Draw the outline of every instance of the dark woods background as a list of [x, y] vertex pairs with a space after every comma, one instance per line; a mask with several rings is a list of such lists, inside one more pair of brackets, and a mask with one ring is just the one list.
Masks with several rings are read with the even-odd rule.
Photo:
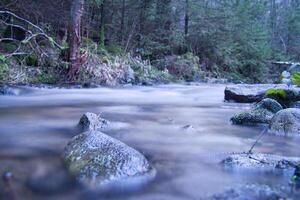
[[[225, 73], [230, 77], [235, 77], [246, 81], [259, 82], [265, 81], [266, 76], [271, 74], [278, 69], [269, 63], [276, 60], [289, 61], [296, 61], [300, 59], [300, 0], [162, 0], [85, 0], [81, 24], [81, 34], [83, 42], [96, 42], [100, 47], [112, 52], [130, 52], [134, 55], [138, 55], [145, 59], [152, 61], [172, 55], [183, 55], [189, 52], [199, 57], [199, 64], [203, 70], [209, 71], [220, 77]], [[68, 27], [70, 19], [71, 0], [2, 0], [0, 4], [1, 10], [9, 10], [23, 17], [40, 26], [60, 44], [66, 40]]]

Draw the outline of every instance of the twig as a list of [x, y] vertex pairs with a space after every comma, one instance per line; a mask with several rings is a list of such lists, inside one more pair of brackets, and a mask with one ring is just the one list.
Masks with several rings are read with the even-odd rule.
[[254, 152], [252, 152], [254, 148], [257, 144], [259, 141], [264, 135], [267, 131], [267, 128], [269, 127], [265, 127], [256, 140], [249, 150], [248, 153], [248, 155], [252, 154]]

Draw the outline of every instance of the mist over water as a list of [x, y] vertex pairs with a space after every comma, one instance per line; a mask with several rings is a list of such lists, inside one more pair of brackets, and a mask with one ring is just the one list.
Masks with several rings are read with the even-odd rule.
[[[274, 185], [288, 182], [289, 177], [278, 174], [273, 174], [254, 171], [234, 171], [226, 170], [218, 163], [226, 157], [226, 153], [248, 151], [263, 127], [244, 127], [231, 125], [229, 119], [235, 113], [241, 110], [249, 108], [250, 104], [224, 103], [224, 85], [204, 85], [169, 85], [146, 87], [103, 88], [89, 89], [33, 89], [27, 94], [20, 96], [0, 96], [0, 172], [11, 171], [14, 175], [14, 187], [20, 199], [81, 199], [90, 195], [94, 199], [132, 199], [145, 200], [184, 199], [199, 199], [245, 183], [262, 183]], [[115, 124], [115, 128], [105, 132], [110, 136], [118, 139], [144, 154], [156, 169], [157, 173], [156, 178], [148, 184], [144, 184], [140, 188], [137, 183], [130, 187], [117, 187], [105, 193], [98, 193], [87, 191], [69, 179], [63, 165], [61, 157], [64, 147], [71, 138], [80, 133], [76, 126], [80, 118], [86, 112], [101, 113], [103, 117]], [[299, 138], [286, 138], [267, 135], [261, 140], [254, 152], [270, 153], [288, 156], [300, 156]], [[56, 191], [48, 193], [36, 193], [29, 185], [27, 180], [45, 173], [59, 174], [48, 177], [43, 181], [63, 182], [64, 187], [62, 191]]]

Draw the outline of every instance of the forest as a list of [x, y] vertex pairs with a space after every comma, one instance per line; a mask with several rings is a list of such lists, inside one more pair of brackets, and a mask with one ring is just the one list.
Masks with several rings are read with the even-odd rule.
[[232, 200], [300, 200], [300, 0], [0, 0], [0, 200]]
[[28, 0], [16, 1], [4, 0], [0, 2], [1, 16], [0, 34], [1, 70], [1, 82], [62, 84], [67, 83], [115, 85], [128, 82], [146, 84], [153, 82], [196, 81], [203, 81], [213, 78], [225, 79], [230, 82], [241, 83], [257, 83], [276, 82], [282, 70], [282, 65], [276, 65], [276, 61], [298, 62], [300, 55], [299, 43], [300, 31], [300, 2], [296, 0], [187, 0], [183, 1], [169, 0], [164, 1], [144, 0], [101, 0], [73, 1], [67, 0], [61, 1], [55, 0], [51, 1], [43, 0], [36, 1]]

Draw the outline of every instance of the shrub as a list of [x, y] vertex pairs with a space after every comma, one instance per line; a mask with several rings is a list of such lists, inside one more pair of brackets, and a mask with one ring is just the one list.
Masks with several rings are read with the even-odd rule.
[[46, 73], [43, 73], [39, 75], [38, 76], [37, 78], [38, 82], [48, 84], [53, 84], [57, 83], [58, 79], [55, 75], [50, 74]]
[[8, 73], [8, 66], [6, 57], [4, 55], [0, 54], [0, 82], [3, 82], [5, 78], [7, 73]]

